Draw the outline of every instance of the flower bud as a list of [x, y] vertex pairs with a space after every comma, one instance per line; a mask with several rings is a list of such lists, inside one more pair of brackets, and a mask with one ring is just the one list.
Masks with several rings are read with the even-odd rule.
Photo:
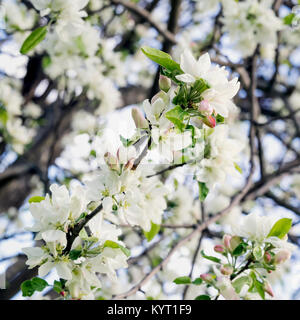
[[132, 158], [130, 159], [129, 159], [127, 163], [125, 165], [125, 169], [131, 170], [133, 168], [135, 160], [136, 159]]
[[214, 250], [215, 252], [222, 253], [225, 251], [225, 247], [224, 249], [223, 245], [215, 245]]
[[203, 123], [211, 128], [214, 128], [216, 125], [216, 119], [212, 116], [210, 115], [203, 119], [202, 120]]
[[161, 98], [166, 105], [169, 103], [169, 96], [166, 92], [162, 91], [160, 91], [155, 95], [153, 96], [151, 100], [151, 104], [153, 104], [157, 99]]
[[203, 273], [205, 274], [201, 274], [200, 277], [203, 281], [208, 282], [214, 281], [213, 280], [213, 279], [212, 275], [208, 273]]
[[65, 297], [66, 293], [65, 291], [61, 291], [60, 294], [62, 297]]
[[117, 170], [118, 168], [118, 159], [112, 155], [108, 152], [107, 151], [104, 155], [104, 159], [107, 165], [113, 170]]
[[266, 280], [263, 285], [263, 287], [264, 291], [268, 293], [271, 297], [274, 297], [274, 294], [271, 286]]
[[232, 236], [227, 234], [226, 233], [223, 237], [223, 242], [226, 249], [230, 249], [230, 241], [232, 238]]
[[133, 108], [131, 113], [132, 115], [132, 117], [135, 123], [136, 128], [145, 129], [149, 127], [149, 124], [140, 110], [136, 108]]
[[198, 107], [198, 111], [202, 114], [206, 116], [210, 116], [212, 114], [213, 110], [213, 109], [209, 103], [207, 99], [206, 101], [205, 99], [201, 101]]
[[220, 268], [220, 272], [224, 275], [231, 275], [233, 273], [233, 269], [232, 267], [228, 265], [225, 265]]
[[238, 236], [233, 236], [230, 241], [230, 250], [233, 252], [236, 248], [241, 242], [241, 238]]
[[266, 263], [270, 263], [272, 259], [272, 256], [271, 255], [267, 250], [264, 254], [264, 260]]
[[279, 264], [284, 262], [290, 258], [291, 254], [291, 252], [285, 249], [283, 249], [279, 251], [275, 256], [275, 263]]
[[160, 75], [159, 82], [159, 88], [165, 92], [168, 92], [171, 86], [171, 80], [167, 77], [163, 75]]

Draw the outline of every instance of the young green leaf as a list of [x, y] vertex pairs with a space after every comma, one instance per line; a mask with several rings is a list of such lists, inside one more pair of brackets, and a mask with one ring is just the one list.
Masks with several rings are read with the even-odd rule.
[[165, 115], [165, 117], [169, 120], [181, 131], [183, 131], [185, 127], [185, 125], [184, 120], [187, 115], [188, 117], [188, 113], [182, 109], [178, 104], [176, 107], [168, 111]]
[[63, 290], [63, 286], [61, 282], [56, 280], [55, 279], [53, 286], [53, 290], [56, 292], [60, 294]]
[[124, 147], [128, 147], [129, 146], [133, 144], [131, 143], [135, 142], [131, 140], [123, 137], [122, 135], [119, 135], [121, 141]]
[[210, 296], [206, 295], [200, 295], [196, 297], [195, 300], [211, 300]]
[[209, 192], [209, 190], [206, 185], [205, 183], [201, 182], [198, 181], [199, 193], [199, 199], [202, 203], [205, 200]]
[[146, 232], [146, 231], [143, 232], [148, 242], [150, 242], [155, 236], [159, 231], [160, 229], [160, 225], [154, 224], [152, 221], [151, 223], [151, 227], [150, 231]]
[[24, 297], [29, 296], [29, 297], [33, 295], [35, 291], [39, 291], [40, 292], [44, 290], [44, 288], [50, 285], [44, 280], [40, 278], [36, 277], [31, 280], [27, 280], [25, 281], [21, 284], [21, 288], [22, 294]]
[[204, 281], [200, 278], [196, 278], [196, 279], [192, 281], [192, 284], [197, 285], [201, 285], [203, 282]]
[[35, 277], [31, 280], [32, 284], [32, 287], [37, 291], [41, 291], [48, 286], [50, 285], [43, 279], [36, 277]]
[[172, 281], [176, 284], [191, 284], [191, 281], [190, 277], [186, 276], [182, 276], [184, 277], [179, 277]]
[[82, 252], [83, 251], [74, 249], [70, 251], [69, 256], [71, 260], [77, 260], [81, 255]]
[[204, 253], [203, 249], [201, 252], [202, 257], [209, 260], [217, 263], [221, 263], [221, 260], [220, 259], [213, 256], [208, 256]]
[[239, 165], [235, 162], [234, 161], [234, 166], [237, 171], [241, 174], [243, 173], [243, 172]]
[[26, 54], [33, 49], [42, 41], [43, 41], [46, 36], [47, 32], [47, 26], [42, 26], [44, 27], [39, 27], [32, 32], [25, 40], [21, 47], [20, 52], [22, 54]]
[[282, 218], [275, 223], [271, 229], [268, 235], [268, 237], [277, 237], [281, 239], [288, 233], [292, 225], [292, 219], [286, 218]]
[[240, 277], [233, 281], [232, 284], [234, 288], [237, 293], [241, 293], [240, 292], [244, 285], [249, 284], [249, 280], [248, 276], [244, 276]]
[[123, 246], [115, 242], [110, 240], [106, 240], [103, 246], [103, 248], [108, 247], [115, 249], [121, 249], [121, 250], [128, 258], [130, 255], [130, 250]]
[[291, 25], [293, 20], [295, 17], [296, 16], [295, 13], [291, 13], [289, 14], [283, 18], [283, 20], [284, 24], [289, 25]]
[[248, 247], [247, 243], [243, 242], [241, 242], [234, 250], [232, 254], [234, 255], [232, 256], [239, 256], [243, 254], [247, 251], [247, 245]]
[[38, 203], [46, 199], [44, 198], [46, 197], [38, 196], [33, 196], [35, 197], [31, 197], [28, 201], [30, 203]]
[[171, 72], [176, 71], [180, 71], [180, 73], [183, 73], [178, 63], [174, 61], [170, 55], [162, 51], [146, 46], [145, 46], [141, 48], [142, 52], [150, 59], [165, 68], [169, 71]]

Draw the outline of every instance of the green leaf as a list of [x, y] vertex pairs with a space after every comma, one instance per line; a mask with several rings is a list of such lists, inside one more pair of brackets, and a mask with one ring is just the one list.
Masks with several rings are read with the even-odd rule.
[[295, 13], [291, 13], [289, 14], [283, 18], [283, 20], [284, 24], [289, 25], [291, 25], [294, 18], [296, 16]]
[[151, 223], [151, 227], [150, 231], [146, 232], [147, 231], [143, 231], [144, 234], [148, 242], [150, 242], [155, 236], [159, 231], [160, 229], [160, 225], [154, 224], [152, 221]]
[[108, 247], [115, 249], [121, 249], [122, 252], [128, 257], [129, 257], [131, 253], [130, 254], [130, 250], [123, 246], [115, 242], [110, 240], [106, 240], [103, 246], [103, 248]]
[[225, 122], [225, 118], [219, 114], [216, 116], [216, 122], [219, 124], [223, 124]]
[[47, 32], [47, 26], [43, 26], [36, 29], [26, 38], [20, 50], [21, 55], [22, 54], [25, 54], [32, 50], [33, 49], [42, 41], [43, 41], [46, 36]]
[[172, 281], [176, 284], [191, 284], [191, 281], [190, 277], [186, 276], [182, 276], [184, 277], [179, 277]]
[[258, 293], [264, 301], [265, 299], [265, 292], [263, 287], [263, 283], [262, 283], [259, 281], [258, 280], [255, 273], [252, 271], [250, 274], [250, 276], [252, 280], [252, 284], [248, 291], [254, 292], [258, 292]]
[[44, 288], [50, 285], [44, 280], [40, 278], [36, 277], [31, 280], [27, 280], [22, 283], [21, 286], [22, 294], [24, 297], [29, 296], [29, 297], [33, 295], [35, 291], [39, 291], [40, 292], [44, 290]]
[[35, 277], [30, 281], [32, 282], [32, 286], [36, 291], [40, 291], [44, 290], [45, 286], [46, 287], [50, 285], [43, 279], [36, 277]]
[[166, 112], [165, 117], [169, 120], [181, 131], [183, 131], [185, 128], [184, 120], [187, 115], [188, 117], [188, 113], [182, 109], [178, 104], [176, 107]]
[[0, 107], [0, 121], [4, 124], [2, 125], [6, 125], [8, 118], [8, 114], [6, 110], [2, 107]]
[[237, 293], [241, 293], [240, 292], [244, 285], [249, 284], [249, 280], [248, 276], [244, 276], [240, 277], [233, 281], [232, 284], [234, 288]]
[[74, 249], [70, 251], [69, 256], [71, 260], [76, 260], [81, 256], [82, 250], [81, 250]]
[[196, 279], [192, 281], [192, 284], [197, 285], [201, 285], [203, 282], [204, 281], [200, 278], [196, 278]]
[[96, 157], [96, 151], [94, 149], [90, 151], [90, 156], [94, 157], [95, 159]]
[[129, 139], [125, 138], [121, 135], [119, 135], [121, 141], [124, 147], [128, 147], [129, 146], [134, 142]]
[[247, 243], [243, 242], [241, 242], [234, 250], [232, 254], [234, 256], [239, 256], [243, 254], [247, 251], [247, 247], [248, 247]]
[[188, 97], [189, 102], [197, 103], [201, 101], [202, 99], [201, 94], [206, 90], [210, 88], [210, 87], [207, 82], [203, 79], [198, 79], [198, 81], [197, 79], [192, 87], [191, 88]]
[[33, 196], [35, 197], [31, 197], [28, 201], [30, 203], [38, 203], [46, 199], [44, 198], [46, 197], [38, 196]]
[[25, 281], [21, 284], [22, 295], [25, 296], [23, 297], [30, 296], [28, 297], [32, 296], [35, 291], [32, 286], [31, 280], [27, 280]]
[[206, 295], [200, 295], [196, 297], [195, 300], [211, 300], [210, 296]]
[[142, 52], [150, 59], [165, 68], [169, 71], [173, 72], [174, 71], [179, 71], [183, 73], [178, 63], [174, 61], [170, 55], [162, 51], [146, 46], [145, 46], [141, 48]]
[[221, 260], [220, 259], [213, 256], [207, 256], [202, 249], [201, 254], [203, 258], [204, 256], [204, 258], [217, 263], [221, 263]]
[[205, 200], [209, 192], [209, 190], [206, 185], [205, 183], [201, 182], [198, 181], [199, 193], [199, 199], [202, 203]]
[[47, 69], [46, 68], [51, 65], [51, 60], [50, 56], [44, 56], [42, 60], [42, 65], [43, 69]]
[[61, 282], [56, 280], [55, 279], [53, 286], [53, 290], [56, 292], [60, 294], [63, 290], [63, 286]]
[[281, 239], [288, 233], [292, 225], [292, 219], [286, 218], [282, 218], [275, 223], [271, 229], [267, 237], [273, 237], [271, 236], [277, 237]]
[[239, 165], [235, 162], [234, 161], [234, 166], [237, 171], [241, 174], [243, 173], [243, 172]]

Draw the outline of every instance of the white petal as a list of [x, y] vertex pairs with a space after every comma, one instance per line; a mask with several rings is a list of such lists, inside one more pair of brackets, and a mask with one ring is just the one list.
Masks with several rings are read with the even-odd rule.
[[182, 75], [177, 75], [176, 78], [177, 80], [187, 83], [191, 83], [195, 82], [196, 79], [191, 75], [189, 74], [180, 74]]

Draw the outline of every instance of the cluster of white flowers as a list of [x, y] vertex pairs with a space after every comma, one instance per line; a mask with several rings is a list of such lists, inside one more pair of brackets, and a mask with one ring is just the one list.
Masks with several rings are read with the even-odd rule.
[[208, 152], [205, 157], [200, 163], [200, 167], [197, 173], [196, 172], [198, 180], [205, 182], [211, 189], [217, 182], [222, 184], [225, 180], [227, 175], [233, 176], [238, 174], [237, 166], [237, 162], [241, 159], [241, 152], [244, 147], [238, 140], [229, 137], [229, 125], [222, 125], [216, 127], [212, 133], [207, 137], [207, 148]]
[[35, 11], [32, 9], [28, 10], [26, 6], [20, 1], [2, 0], [4, 1], [0, 4], [4, 10], [6, 17], [6, 27], [8, 31], [21, 30], [27, 30], [27, 31], [31, 30], [34, 26], [37, 17]]
[[44, 239], [45, 245], [41, 247], [31, 247], [23, 248], [24, 253], [28, 256], [27, 265], [31, 268], [39, 265], [39, 276], [43, 277], [55, 268], [59, 277], [65, 280], [64, 289], [60, 294], [65, 295], [70, 294], [71, 298], [85, 299], [89, 299], [93, 298], [93, 292], [95, 292], [101, 287], [101, 283], [95, 273], [100, 273], [108, 275], [112, 280], [116, 280], [116, 269], [127, 267], [127, 256], [122, 242], [118, 240], [121, 231], [116, 228], [116, 226], [104, 221], [102, 215], [98, 215], [88, 222], [87, 226], [92, 234], [90, 237], [84, 228], [75, 239], [69, 252], [64, 251], [67, 245], [67, 238], [68, 230], [74, 226], [81, 218], [83, 213], [87, 211], [87, 191], [85, 187], [78, 185], [72, 189], [70, 194], [66, 187], [54, 184], [50, 186], [51, 196], [48, 193], [45, 198], [39, 197], [31, 197], [30, 210], [35, 220], [35, 224], [29, 229], [37, 233], [35, 239], [37, 240]]
[[[22, 154], [26, 145], [30, 143], [35, 134], [35, 129], [25, 126], [22, 121], [21, 116], [29, 113], [34, 118], [39, 116], [40, 112], [40, 108], [33, 103], [28, 104], [23, 108], [23, 99], [20, 92], [21, 83], [16, 80], [12, 80], [2, 79], [0, 85], [0, 129], [2, 133], [5, 140], [11, 143], [12, 147], [17, 153]], [[32, 108], [36, 111], [33, 115]]]
[[[116, 85], [125, 85], [125, 74], [121, 62], [121, 54], [113, 51], [114, 40], [101, 38], [99, 29], [89, 21], [84, 19], [88, 15], [84, 10], [88, 3], [88, 0], [64, 1], [32, 1], [32, 3], [35, 8], [40, 11], [40, 16], [49, 16], [50, 20], [46, 37], [44, 41], [38, 46], [36, 50], [47, 53], [43, 66], [50, 78], [58, 80], [60, 90], [67, 90], [71, 93], [79, 94], [85, 88], [87, 88], [87, 97], [92, 100], [95, 99], [101, 103], [101, 107], [98, 112], [103, 114], [117, 107], [120, 102], [120, 95], [116, 88]], [[110, 77], [106, 77], [109, 73]]]
[[[201, 274], [201, 280], [215, 288], [222, 297], [229, 300], [252, 299], [265, 299], [267, 293], [270, 298], [274, 296], [270, 283], [266, 280], [268, 273], [272, 273], [279, 266], [289, 259], [296, 247], [287, 241], [287, 233], [291, 226], [291, 219], [284, 218], [280, 219], [275, 215], [260, 216], [254, 212], [246, 216], [241, 216], [232, 227], [232, 235], [228, 234], [224, 235], [222, 243], [214, 247], [214, 251], [220, 254], [222, 258], [217, 258], [214, 260], [217, 264], [213, 266], [213, 273]], [[203, 255], [204, 258], [213, 258]]]
[[272, 1], [266, 0], [261, 1], [255, 0], [250, 0], [237, 2], [233, 0], [223, 0], [224, 16], [221, 20], [224, 24], [223, 31], [229, 33], [229, 36], [236, 49], [239, 50], [244, 57], [252, 55], [257, 45], [260, 44], [263, 46], [268, 45], [276, 45], [276, 32], [283, 29], [283, 23], [280, 18], [276, 17], [275, 12], [271, 9]]
[[[116, 156], [109, 153], [104, 154], [107, 165], [103, 165], [99, 173], [93, 172], [92, 176], [84, 180], [87, 187], [88, 200], [93, 201], [102, 201], [103, 205], [103, 212], [106, 213], [107, 217], [113, 221], [119, 221], [133, 225], [140, 226], [144, 231], [149, 232], [151, 228], [151, 223], [160, 224], [163, 212], [166, 207], [166, 202], [165, 197], [168, 191], [163, 185], [157, 177], [146, 178], [153, 172], [143, 166], [133, 169], [136, 156], [135, 147], [126, 148], [119, 148]], [[112, 215], [111, 212], [118, 213], [118, 216]]]

